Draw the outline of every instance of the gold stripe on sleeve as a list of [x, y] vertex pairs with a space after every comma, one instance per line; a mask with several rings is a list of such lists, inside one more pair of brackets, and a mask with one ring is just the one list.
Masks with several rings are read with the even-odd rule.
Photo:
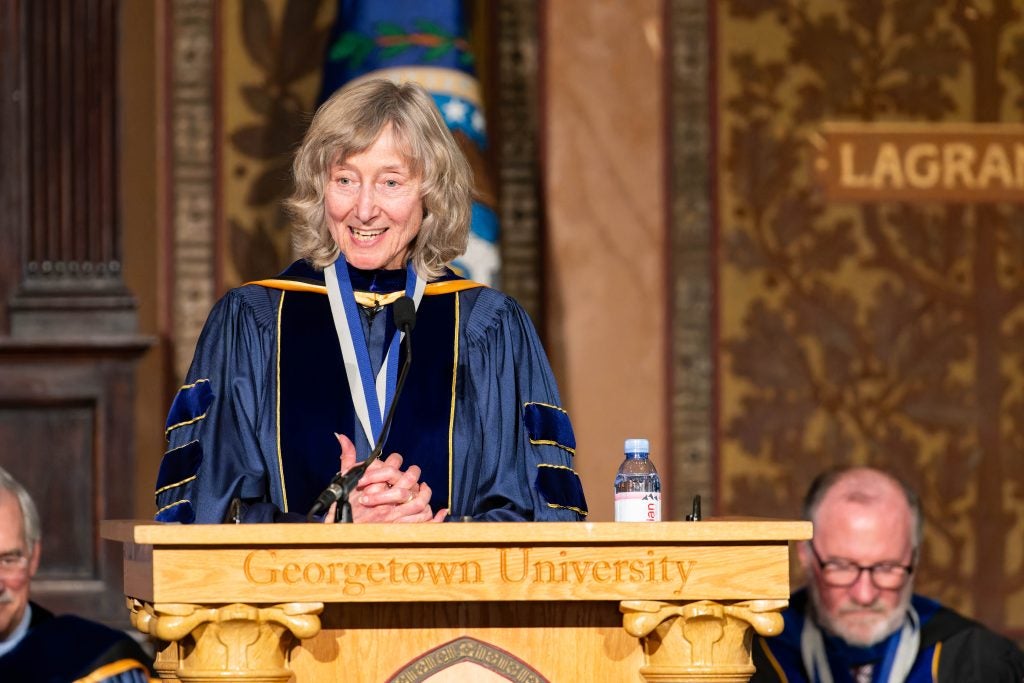
[[780, 683], [788, 683], [788, 678], [785, 674], [781, 666], [763, 638], [759, 638], [758, 642], [760, 646], [779, 678]]
[[151, 680], [148, 669], [139, 662], [133, 659], [127, 658], [106, 664], [98, 668], [86, 676], [76, 679], [73, 683], [98, 683], [109, 679], [124, 673], [135, 670], [143, 672], [147, 679]]

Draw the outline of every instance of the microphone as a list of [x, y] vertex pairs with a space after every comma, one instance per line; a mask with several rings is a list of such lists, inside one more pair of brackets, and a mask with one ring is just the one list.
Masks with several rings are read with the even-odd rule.
[[407, 296], [402, 296], [392, 304], [392, 312], [396, 328], [404, 334], [402, 345], [405, 351], [405, 358], [398, 376], [395, 391], [374, 447], [368, 457], [362, 463], [358, 463], [345, 473], [339, 473], [334, 476], [328, 486], [319, 496], [307, 514], [307, 521], [313, 521], [314, 516], [335, 502], [339, 503], [336, 513], [336, 522], [351, 522], [351, 508], [347, 499], [370, 464], [381, 456], [385, 440], [389, 432], [401, 392], [412, 361], [411, 332], [415, 326], [416, 310], [413, 300]]

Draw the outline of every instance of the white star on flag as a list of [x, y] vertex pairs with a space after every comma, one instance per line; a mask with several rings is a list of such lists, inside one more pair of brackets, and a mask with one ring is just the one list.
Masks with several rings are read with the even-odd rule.
[[451, 121], [458, 122], [464, 121], [468, 112], [468, 107], [466, 103], [461, 100], [453, 98], [443, 106], [443, 112], [446, 119]]

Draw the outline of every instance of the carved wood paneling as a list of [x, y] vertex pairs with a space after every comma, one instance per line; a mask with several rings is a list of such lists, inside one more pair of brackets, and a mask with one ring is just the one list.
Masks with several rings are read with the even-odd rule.
[[692, 512], [692, 496], [700, 495], [704, 515], [714, 510], [713, 462], [714, 366], [712, 321], [714, 238], [711, 212], [712, 140], [709, 82], [711, 36], [707, 2], [703, 0], [670, 0], [667, 5], [668, 65], [669, 184], [668, 227], [670, 249], [669, 276], [671, 404], [670, 419], [673, 489], [671, 519], [681, 519]]
[[23, 4], [19, 18], [21, 33], [19, 100], [23, 107], [19, 124], [25, 147], [18, 171], [24, 178], [22, 201], [22, 277], [10, 305], [11, 334], [20, 337], [76, 336], [79, 326], [86, 326], [95, 333], [132, 333], [136, 328], [134, 301], [122, 284], [117, 177], [116, 61], [118, 0], [45, 0]]
[[[45, 457], [45, 468], [19, 459], [5, 462], [5, 467], [30, 491], [40, 510], [44, 531], [44, 562], [36, 578], [36, 587], [47, 581], [91, 579], [97, 561], [96, 548], [92, 542], [96, 524], [90, 509], [94, 490], [92, 440], [99, 435], [95, 392], [77, 390], [60, 397], [47, 393], [35, 396], [21, 392], [16, 384], [6, 387], [4, 403], [0, 404], [0, 441], [16, 452], [31, 453], [37, 443], [45, 443], [52, 449]], [[16, 373], [25, 373], [26, 377], [38, 378], [38, 373], [23, 366], [16, 368], [5, 368], [8, 382]]]
[[99, 524], [103, 519], [132, 517], [134, 510], [133, 388], [134, 361], [148, 346], [148, 339], [127, 337], [118, 342], [108, 339], [91, 344], [83, 341], [26, 342], [0, 338], [0, 464], [28, 488], [39, 508], [43, 531], [41, 567], [32, 585], [33, 598], [56, 612], [70, 612], [126, 626], [121, 589], [121, 562], [117, 547], [99, 540]]
[[44, 523], [42, 564], [32, 587], [33, 597], [53, 609], [126, 624], [120, 596], [120, 562], [116, 549], [99, 541], [99, 520], [134, 514], [133, 377], [135, 362], [151, 342], [137, 334], [135, 302], [122, 280], [119, 176], [117, 52], [119, 37], [120, 0], [11, 0], [0, 4], [0, 228], [0, 442], [0, 463], [26, 485], [35, 498]]
[[23, 231], [27, 222], [28, 206], [26, 186], [26, 146], [24, 137], [26, 92], [22, 76], [23, 50], [22, 13], [21, 2], [2, 2], [0, 6], [0, 180], [0, 236], [3, 240], [3, 247], [0, 251], [0, 292], [5, 296], [0, 296], [0, 334], [6, 334], [9, 328], [8, 311], [8, 298], [21, 277], [24, 239]]

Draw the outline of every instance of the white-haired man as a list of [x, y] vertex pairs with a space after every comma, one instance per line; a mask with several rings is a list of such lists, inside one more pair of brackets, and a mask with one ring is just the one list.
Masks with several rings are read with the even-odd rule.
[[799, 545], [799, 556], [809, 580], [807, 588], [795, 594], [784, 614], [786, 628], [779, 637], [756, 640], [753, 655], [757, 670], [751, 682], [824, 683], [1021, 683], [1024, 679], [1024, 654], [1014, 643], [934, 601], [913, 593], [913, 580], [923, 530], [918, 495], [898, 479], [878, 469], [860, 467], [831, 470], [819, 476], [810, 487], [804, 503], [804, 517], [814, 523], [814, 539]]
[[137, 643], [125, 634], [95, 622], [68, 615], [57, 617], [29, 599], [31, 581], [39, 565], [41, 534], [39, 516], [34, 502], [24, 487], [0, 466], [0, 681], [27, 683], [35, 681], [88, 681], [92, 683], [147, 683], [152, 680], [152, 660]]

